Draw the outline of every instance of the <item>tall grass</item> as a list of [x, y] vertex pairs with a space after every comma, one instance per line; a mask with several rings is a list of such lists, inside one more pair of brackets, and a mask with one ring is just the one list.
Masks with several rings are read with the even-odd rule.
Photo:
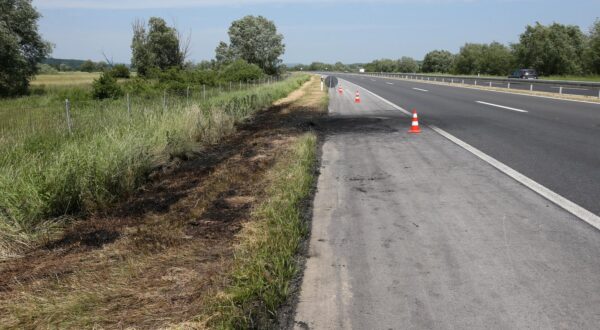
[[61, 216], [103, 209], [129, 194], [144, 181], [151, 170], [175, 157], [199, 151], [203, 145], [219, 142], [222, 137], [234, 131], [236, 123], [293, 91], [309, 78], [305, 75], [298, 75], [281, 82], [240, 91], [220, 94], [209, 98], [199, 97], [169, 97], [166, 103], [164, 97], [139, 98], [132, 106], [132, 111], [128, 112], [122, 100], [100, 101], [78, 101], [77, 94], [86, 92], [70, 89], [63, 92], [74, 94], [73, 109], [73, 134], [68, 133], [64, 118], [64, 109], [61, 105], [62, 94], [4, 101], [7, 109], [31, 106], [46, 109], [44, 123], [26, 118], [40, 109], [18, 114], [0, 110], [0, 120], [17, 117], [17, 123], [6, 128], [0, 133], [0, 257], [10, 255], [53, 234], [62, 223]]
[[308, 228], [303, 220], [303, 201], [309, 196], [315, 179], [314, 166], [316, 162], [316, 152], [317, 138], [314, 133], [306, 133], [295, 142], [288, 154], [279, 161], [271, 174], [271, 184], [267, 191], [268, 199], [259, 206], [254, 214], [259, 221], [247, 226], [241, 236], [241, 242], [236, 252], [236, 263], [234, 267], [231, 284], [224, 294], [219, 296], [214, 304], [214, 313], [209, 320], [210, 326], [221, 329], [241, 329], [268, 328], [278, 308], [286, 299], [290, 290], [290, 282], [298, 271], [295, 257], [302, 239], [308, 234]]

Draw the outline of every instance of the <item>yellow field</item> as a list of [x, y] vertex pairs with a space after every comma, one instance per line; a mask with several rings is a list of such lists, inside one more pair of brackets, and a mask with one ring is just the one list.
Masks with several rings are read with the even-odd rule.
[[100, 73], [96, 72], [92, 73], [82, 72], [60, 72], [62, 73], [52, 74], [38, 75], [31, 81], [31, 85], [34, 86], [44, 85], [49, 86], [57, 86], [80, 85], [91, 84], [93, 80], [99, 77]]

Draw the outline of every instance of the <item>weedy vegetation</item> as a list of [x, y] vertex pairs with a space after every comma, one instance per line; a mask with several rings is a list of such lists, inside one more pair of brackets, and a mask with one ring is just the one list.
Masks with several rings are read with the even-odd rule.
[[[294, 90], [308, 79], [308, 75], [296, 75], [284, 81], [271, 84], [246, 85], [242, 90], [218, 93], [213, 87], [211, 96], [199, 90], [164, 93], [140, 93], [128, 107], [124, 98], [93, 101], [89, 99], [90, 88], [58, 88], [50, 93], [0, 101], [0, 120], [3, 124], [0, 130], [0, 256], [10, 256], [38, 242], [52, 239], [66, 221], [65, 216], [105, 209], [117, 200], [127, 196], [145, 181], [150, 171], [177, 158], [184, 159], [192, 156], [205, 145], [215, 143], [235, 130], [235, 124]], [[70, 120], [66, 120], [66, 110], [63, 103], [65, 98], [71, 98]]]

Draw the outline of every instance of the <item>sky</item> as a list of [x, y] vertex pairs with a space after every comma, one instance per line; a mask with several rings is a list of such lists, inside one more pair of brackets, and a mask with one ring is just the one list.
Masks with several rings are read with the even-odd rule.
[[40, 33], [55, 46], [52, 56], [56, 58], [103, 60], [103, 54], [117, 63], [130, 63], [131, 54], [132, 22], [137, 19], [146, 20], [153, 16], [161, 17], [184, 34], [191, 36], [190, 60], [197, 62], [214, 58], [214, 50], [220, 40], [228, 42], [227, 30], [232, 21], [247, 15], [261, 15], [273, 21], [284, 38], [286, 51], [282, 58], [284, 63], [309, 63], [315, 61], [327, 62], [364, 63], [380, 58], [399, 58], [406, 55], [420, 60], [428, 51], [442, 48], [456, 53], [465, 42], [487, 43], [496, 41], [507, 44], [517, 42], [525, 27], [539, 22], [543, 24], [557, 23], [579, 25], [586, 33], [600, 14], [600, 0], [338, 0], [33, 0], [33, 4], [43, 16], [39, 22]]

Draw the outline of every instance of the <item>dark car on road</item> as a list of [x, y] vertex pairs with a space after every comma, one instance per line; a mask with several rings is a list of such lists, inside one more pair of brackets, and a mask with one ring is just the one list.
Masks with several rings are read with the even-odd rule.
[[523, 79], [538, 79], [538, 76], [536, 71], [532, 69], [520, 69], [515, 71], [508, 77], [510, 78]]

